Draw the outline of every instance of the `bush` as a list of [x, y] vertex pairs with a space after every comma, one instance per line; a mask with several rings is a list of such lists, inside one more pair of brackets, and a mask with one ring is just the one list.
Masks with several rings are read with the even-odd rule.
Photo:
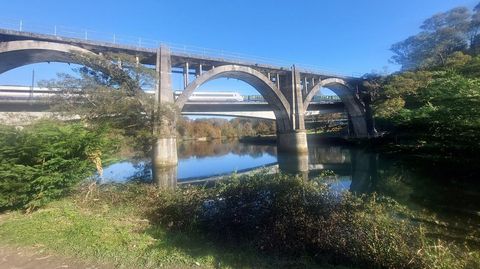
[[259, 250], [274, 254], [295, 256], [308, 255], [323, 263], [340, 264], [381, 268], [422, 268], [425, 262], [416, 254], [422, 243], [418, 227], [408, 221], [409, 212], [393, 201], [385, 198], [367, 197], [359, 197], [331, 192], [327, 187], [314, 181], [307, 182], [284, 175], [265, 175], [261, 174], [225, 182], [214, 188], [188, 187], [160, 193], [151, 213], [152, 222], [168, 226], [170, 230], [197, 231], [223, 242], [249, 243]]
[[29, 210], [39, 207], [47, 202], [65, 195], [73, 186], [93, 173], [96, 167], [101, 169], [101, 160], [102, 154], [109, 143], [106, 137], [106, 129], [102, 128], [92, 131], [78, 123], [68, 124], [44, 121], [21, 129], [4, 126], [0, 128], [0, 211], [7, 209], [23, 207]]

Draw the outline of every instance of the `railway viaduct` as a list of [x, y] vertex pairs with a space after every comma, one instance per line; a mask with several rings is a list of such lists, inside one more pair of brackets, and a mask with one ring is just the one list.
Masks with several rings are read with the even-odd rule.
[[[220, 78], [232, 78], [244, 81], [256, 89], [270, 106], [275, 116], [277, 129], [277, 147], [280, 152], [307, 153], [307, 144], [305, 128], [304, 115], [312, 100], [322, 87], [329, 88], [341, 98], [347, 112], [353, 136], [359, 138], [367, 138], [375, 134], [366, 103], [362, 100], [361, 79], [314, 72], [294, 67], [284, 67], [232, 59], [185, 53], [180, 51], [175, 51], [161, 45], [155, 49], [137, 47], [34, 33], [0, 29], [0, 74], [15, 68], [30, 64], [44, 62], [85, 63], [78, 60], [78, 54], [89, 54], [99, 56], [109, 53], [120, 53], [134, 56], [139, 64], [154, 66], [157, 74], [155, 98], [158, 107], [175, 106], [182, 110], [185, 106], [190, 95], [205, 82]], [[154, 148], [156, 164], [162, 166], [177, 165], [175, 129], [167, 123], [159, 121], [162, 130]], [[172, 73], [183, 73], [183, 92], [175, 101], [172, 89]], [[170, 129], [165, 131], [166, 126]]]

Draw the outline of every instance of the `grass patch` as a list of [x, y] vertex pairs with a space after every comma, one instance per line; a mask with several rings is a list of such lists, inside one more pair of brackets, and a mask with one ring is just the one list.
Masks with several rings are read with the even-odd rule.
[[99, 186], [95, 188], [82, 187], [76, 195], [53, 202], [41, 209], [29, 214], [24, 214], [19, 211], [4, 215], [0, 221], [0, 243], [9, 245], [36, 246], [52, 252], [96, 263], [107, 263], [119, 268], [391, 268], [480, 268], [480, 251], [472, 251], [451, 242], [434, 240], [427, 235], [433, 231], [422, 224], [418, 217], [392, 200], [374, 196], [357, 197], [330, 192], [325, 186], [315, 181], [304, 181], [284, 175], [257, 175], [230, 179], [211, 188], [199, 186], [183, 186], [173, 190], [164, 190], [141, 184]]
[[284, 268], [298, 267], [305, 268], [321, 268], [309, 258], [284, 258], [277, 256], [265, 256], [257, 253], [255, 249], [244, 245], [235, 246], [219, 244], [200, 234], [191, 232], [173, 232], [164, 228], [166, 226], [152, 224], [144, 217], [150, 204], [160, 192], [152, 187], [132, 184], [127, 186], [101, 186], [86, 197], [87, 190], [81, 191], [78, 195], [50, 203], [45, 207], [30, 214], [24, 214], [19, 211], [6, 214], [0, 224], [0, 242], [7, 245], [36, 246], [55, 253], [91, 262], [112, 264], [119, 268]]

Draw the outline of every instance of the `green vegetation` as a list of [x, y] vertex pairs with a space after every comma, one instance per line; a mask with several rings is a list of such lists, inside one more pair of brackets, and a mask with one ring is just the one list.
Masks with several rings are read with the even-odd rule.
[[412, 222], [413, 218], [420, 220], [426, 217], [416, 215], [392, 200], [382, 197], [371, 196], [357, 197], [348, 194], [340, 195], [334, 193], [316, 180], [307, 182], [284, 175], [276, 175], [270, 176], [260, 174], [229, 181], [211, 189], [196, 187], [180, 188], [167, 195], [160, 195], [156, 203], [156, 208], [151, 217], [155, 223], [160, 223], [175, 231], [188, 232], [195, 231], [207, 235], [220, 243], [233, 242], [246, 244], [264, 253], [289, 257], [307, 256], [320, 264], [341, 264], [349, 266], [384, 268], [472, 268], [480, 266], [479, 252], [469, 252], [462, 248], [449, 243], [429, 239], [425, 234], [428, 225]]
[[382, 131], [386, 131], [396, 137], [396, 143], [409, 144], [413, 150], [440, 150], [442, 154], [458, 152], [474, 154], [480, 147], [479, 139], [480, 129], [480, 80], [478, 79], [480, 58], [478, 47], [480, 38], [479, 31], [480, 5], [474, 9], [474, 13], [470, 14], [469, 10], [462, 7], [453, 9], [447, 12], [435, 15], [425, 21], [421, 27], [422, 32], [392, 46], [395, 55], [392, 59], [402, 65], [403, 71], [387, 77], [377, 77], [369, 82], [368, 87], [374, 99], [374, 109], [377, 120], [377, 127]]
[[53, 252], [101, 263], [106, 263], [125, 268], [189, 267], [216, 268], [330, 268], [353, 267], [364, 268], [475, 268], [480, 266], [480, 252], [469, 251], [450, 242], [430, 239], [428, 235], [435, 222], [430, 219], [421, 218], [395, 202], [386, 198], [373, 196], [357, 197], [332, 192], [318, 180], [307, 182], [284, 175], [268, 175], [258, 174], [249, 177], [233, 178], [214, 187], [188, 186], [170, 190], [158, 189], [148, 185], [101, 186], [93, 190], [84, 188], [75, 195], [50, 204], [35, 212], [26, 215], [16, 212], [4, 216], [0, 226], [0, 242], [12, 245], [33, 245], [42, 246]]
[[142, 185], [129, 185], [125, 186], [100, 186], [92, 192], [87, 188], [79, 189], [76, 195], [54, 202], [39, 210], [27, 215], [17, 212], [6, 215], [0, 223], [0, 243], [14, 245], [39, 246], [49, 251], [92, 262], [113, 264], [117, 268], [282, 268], [296, 266], [308, 268], [319, 268], [320, 266], [303, 257], [293, 259], [289, 257], [264, 256], [242, 245], [236, 246], [219, 244], [198, 233], [170, 232], [165, 225], [154, 225], [146, 219], [147, 211], [157, 200], [157, 196], [168, 195], [152, 186]]
[[93, 174], [96, 168], [101, 169], [102, 160], [108, 157], [114, 147], [112, 137], [107, 138], [107, 128], [99, 128], [92, 130], [79, 123], [72, 124], [51, 122], [40, 122], [22, 129], [4, 126], [0, 127], [0, 211], [21, 207], [31, 210], [63, 196], [69, 192], [73, 187], [88, 176]]

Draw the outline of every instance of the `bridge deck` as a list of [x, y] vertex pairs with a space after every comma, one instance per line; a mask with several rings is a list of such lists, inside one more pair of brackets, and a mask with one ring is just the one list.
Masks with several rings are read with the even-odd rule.
[[[117, 44], [106, 42], [97, 41], [66, 37], [44, 34], [3, 29], [0, 29], [0, 42], [28, 40], [53, 42], [72, 45], [80, 47], [96, 53], [120, 53], [137, 56], [139, 57], [141, 63], [149, 65], [155, 65], [156, 61], [156, 49]], [[289, 67], [272, 65], [267, 63], [262, 63], [254, 62], [243, 59], [239, 59], [227, 58], [198, 53], [188, 53], [173, 49], [172, 52], [172, 67], [181, 68], [186, 61], [192, 66], [203, 64], [207, 67], [217, 66], [231, 64], [254, 67], [265, 72], [280, 73], [284, 73], [291, 69]], [[318, 72], [299, 68], [299, 71], [303, 74], [322, 79], [327, 78], [335, 77], [347, 79], [356, 79], [356, 78], [333, 74], [329, 74], [325, 72]]]

